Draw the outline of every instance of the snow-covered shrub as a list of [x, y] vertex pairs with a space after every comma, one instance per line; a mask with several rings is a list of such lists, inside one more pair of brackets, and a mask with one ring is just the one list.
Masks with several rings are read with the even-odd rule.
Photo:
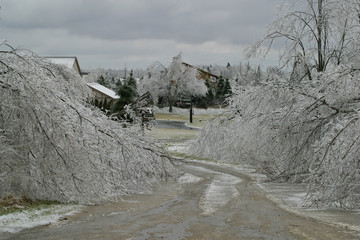
[[148, 188], [150, 180], [154, 177], [158, 179], [169, 177], [177, 173], [175, 169], [168, 158], [157, 145], [138, 134], [137, 128], [123, 128], [123, 125], [109, 119], [99, 111], [86, 104], [86, 100], [90, 93], [83, 79], [71, 70], [64, 67], [48, 63], [28, 52], [2, 51], [0, 57], [0, 197], [10, 194], [30, 197], [34, 199], [44, 199], [66, 201], [91, 202], [115, 199], [119, 195], [142, 191]]
[[338, 205], [342, 207], [354, 207], [360, 204], [359, 197], [360, 191], [359, 184], [359, 130], [360, 90], [357, 80], [360, 76], [358, 72], [344, 66], [340, 66], [318, 76], [312, 81], [304, 81], [298, 85], [294, 85], [277, 80], [254, 87], [243, 87], [231, 98], [230, 111], [218, 117], [208, 124], [196, 140], [189, 147], [190, 152], [196, 155], [214, 158], [228, 162], [244, 163], [253, 165], [260, 171], [267, 174], [269, 180], [276, 181], [309, 182], [309, 193], [307, 201], [321, 205]]

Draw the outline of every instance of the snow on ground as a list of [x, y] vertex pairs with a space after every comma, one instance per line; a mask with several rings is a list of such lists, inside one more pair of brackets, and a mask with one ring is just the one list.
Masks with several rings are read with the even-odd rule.
[[64, 218], [67, 216], [75, 214], [79, 212], [82, 206], [78, 205], [57, 205], [46, 208], [30, 210], [22, 210], [24, 211], [9, 214], [0, 216], [0, 232], [6, 232], [15, 233], [25, 229], [32, 228], [32, 227], [48, 225], [53, 224]]

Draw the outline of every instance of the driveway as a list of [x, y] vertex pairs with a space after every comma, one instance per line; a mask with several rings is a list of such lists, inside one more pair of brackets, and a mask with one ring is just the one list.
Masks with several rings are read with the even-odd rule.
[[226, 167], [193, 162], [179, 162], [179, 168], [185, 173], [177, 182], [171, 181], [154, 184], [155, 189], [152, 195], [147, 193], [125, 197], [119, 202], [86, 207], [81, 213], [70, 217], [66, 220], [52, 225], [26, 230], [14, 235], [2, 235], [0, 239], [78, 239], [125, 239], [130, 240], [171, 239], [219, 239], [223, 240], [246, 239], [278, 239], [359, 239], [360, 236], [344, 227], [332, 226], [313, 219], [297, 215], [284, 210], [267, 198], [265, 192], [247, 175], [230, 167]]

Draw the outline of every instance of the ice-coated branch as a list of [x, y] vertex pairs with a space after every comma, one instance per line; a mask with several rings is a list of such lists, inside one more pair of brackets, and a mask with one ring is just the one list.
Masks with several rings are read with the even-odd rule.
[[105, 200], [114, 200], [121, 195], [133, 193], [149, 188], [152, 179], [164, 179], [177, 175], [176, 170], [164, 152], [153, 142], [138, 134], [137, 126], [124, 129], [120, 123], [111, 120], [98, 110], [87, 104], [86, 100], [91, 94], [83, 79], [70, 69], [47, 62], [33, 54], [24, 54], [12, 49], [11, 53], [4, 51], [0, 53], [0, 69], [4, 72], [0, 76], [0, 156], [0, 198], [10, 194], [21, 196], [25, 195], [30, 198], [66, 201], [75, 201], [87, 203]]
[[196, 140], [189, 145], [189, 150], [192, 154], [203, 157], [211, 158], [226, 162], [250, 165], [267, 175], [267, 181], [286, 181], [308, 183], [308, 194], [305, 200], [306, 205], [333, 206], [345, 208], [358, 208], [360, 201], [360, 187], [358, 183], [360, 179], [360, 131], [360, 100], [360, 86], [358, 82], [360, 75], [358, 71], [347, 71], [352, 67], [340, 66], [321, 74], [312, 81], [304, 81], [300, 84], [294, 85], [285, 81], [279, 82], [267, 82], [257, 86], [241, 86], [230, 100], [229, 112], [216, 118], [208, 123]]

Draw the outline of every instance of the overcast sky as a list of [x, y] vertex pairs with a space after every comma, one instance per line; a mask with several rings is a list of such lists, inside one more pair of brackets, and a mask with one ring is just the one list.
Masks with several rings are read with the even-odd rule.
[[[0, 39], [6, 39], [12, 47], [29, 49], [42, 56], [77, 56], [81, 67], [87, 69], [100, 67], [117, 69], [128, 68], [145, 68], [155, 61], [159, 61], [166, 65], [171, 62], [172, 57], [182, 52], [184, 61], [194, 65], [211, 64], [226, 65], [228, 61], [232, 64], [237, 64], [244, 60], [243, 49], [262, 37], [268, 25], [275, 19], [275, 9], [281, 0], [128, 0], [1, 0]], [[264, 64], [272, 63], [277, 64], [277, 59], [271, 55]]]

